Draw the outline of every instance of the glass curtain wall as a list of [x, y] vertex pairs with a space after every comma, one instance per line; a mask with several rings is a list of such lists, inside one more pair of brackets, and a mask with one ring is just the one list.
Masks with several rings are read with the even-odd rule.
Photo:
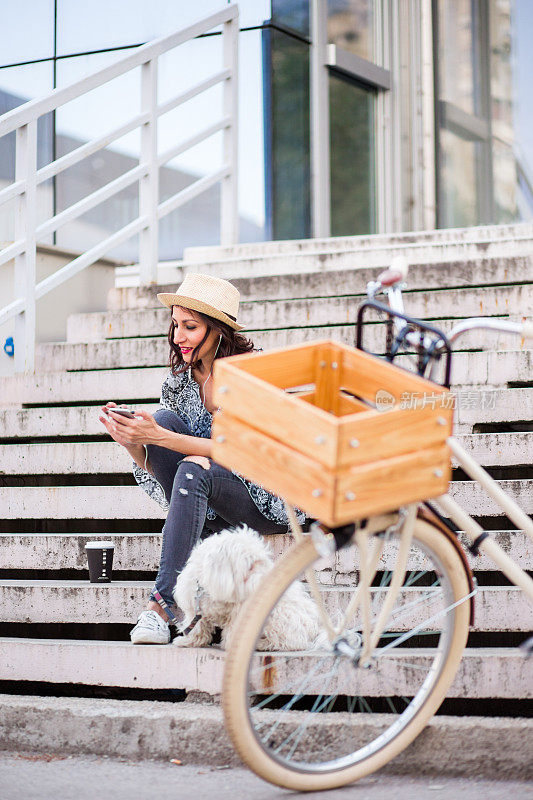
[[533, 32], [533, 4], [527, 0], [440, 0], [434, 2], [436, 111], [437, 123], [437, 191], [439, 228], [522, 221], [533, 218], [533, 147], [531, 105], [528, 101], [533, 61], [530, 43]]
[[[377, 89], [355, 76], [330, 69], [329, 78], [331, 219], [331, 235], [336, 236], [376, 233], [375, 162], [375, 113]], [[328, 25], [328, 42], [343, 51], [373, 64], [378, 61], [375, 43], [375, 4], [373, 0], [327, 0]]]
[[[309, 25], [307, 1], [241, 0], [239, 48], [239, 193], [241, 241], [309, 236]], [[3, 24], [0, 29], [0, 113], [81, 78], [118, 59], [145, 42], [166, 35], [226, 6], [228, 0], [199, 0], [194, 5], [170, 0], [113, 0], [94, 0], [82, 5], [76, 0], [21, 0], [15, 4], [3, 4]], [[139, 69], [65, 106], [39, 124], [39, 165], [43, 164], [106, 132], [139, 109]], [[139, 164], [140, 132], [134, 131], [41, 186], [40, 212], [45, 219]], [[219, 186], [215, 186], [163, 220], [160, 227], [160, 258], [178, 259], [187, 246], [219, 243]], [[159, 65], [159, 99], [160, 103], [220, 69], [222, 52], [220, 32], [213, 32], [161, 57]], [[57, 245], [81, 252], [137, 216], [137, 194], [135, 184], [79, 219], [60, 228], [53, 240]], [[222, 93], [220, 85], [161, 118], [159, 152], [165, 151], [222, 117]], [[160, 168], [160, 201], [222, 165], [222, 133], [217, 134]], [[13, 136], [0, 139], [0, 187], [13, 180]], [[14, 208], [0, 209], [0, 239], [13, 239]], [[137, 241], [133, 239], [109, 254], [132, 262], [138, 258]]]
[[376, 232], [375, 213], [374, 126], [375, 92], [352, 81], [330, 74], [329, 81], [330, 107], [330, 165], [331, 187], [331, 234], [335, 236], [365, 234]]
[[265, 85], [264, 89], [265, 151], [264, 155], [267, 218], [268, 224], [267, 238], [277, 240], [296, 238], [306, 238], [311, 236], [310, 197], [310, 183], [309, 54], [309, 44], [297, 36], [277, 28], [266, 27], [262, 32]]

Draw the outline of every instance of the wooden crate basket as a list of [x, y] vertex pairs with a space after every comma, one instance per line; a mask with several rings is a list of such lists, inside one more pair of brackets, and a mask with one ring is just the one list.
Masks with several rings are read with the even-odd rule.
[[348, 346], [330, 341], [321, 341], [258, 353], [235, 356], [214, 362], [214, 400], [220, 411], [215, 414], [213, 428], [213, 459], [264, 487], [332, 527], [375, 513], [389, 511], [403, 504], [445, 494], [451, 474], [450, 454], [446, 441], [452, 430], [453, 397], [449, 391], [414, 374]]

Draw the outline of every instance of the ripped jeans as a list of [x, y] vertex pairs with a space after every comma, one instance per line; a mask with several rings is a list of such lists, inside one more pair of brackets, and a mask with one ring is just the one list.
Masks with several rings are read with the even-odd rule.
[[[287, 525], [281, 525], [270, 520], [261, 513], [253, 501], [244, 483], [230, 471], [209, 459], [211, 469], [206, 469], [197, 463], [185, 460], [184, 455], [172, 450], [154, 445], [148, 445], [148, 459], [151, 470], [163, 489], [170, 507], [162, 532], [162, 549], [159, 569], [154, 586], [169, 606], [174, 607], [172, 592], [178, 575], [185, 565], [193, 548], [199, 539], [230, 526], [234, 526], [244, 523], [262, 534], [287, 533]], [[153, 414], [157, 424], [168, 430], [187, 435], [194, 435], [187, 426], [175, 412], [165, 409], [160, 409]], [[206, 516], [208, 505], [217, 515], [214, 520], [208, 520]], [[155, 600], [152, 593], [150, 599]]]

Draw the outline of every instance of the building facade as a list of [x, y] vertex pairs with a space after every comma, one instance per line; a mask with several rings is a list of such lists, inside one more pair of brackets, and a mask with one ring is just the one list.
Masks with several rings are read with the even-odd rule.
[[[239, 196], [241, 241], [378, 233], [520, 221], [533, 219], [533, 101], [530, 76], [533, 72], [533, 2], [524, 0], [240, 0], [239, 47]], [[112, 0], [17, 0], [0, 0], [0, 113], [95, 71], [149, 40], [167, 34], [221, 8], [227, 0]], [[40, 120], [38, 161], [41, 166], [120, 123], [121, 112], [139, 104], [139, 82], [124, 76]], [[42, 219], [58, 212], [139, 161], [139, 136], [137, 131], [39, 187]], [[190, 245], [216, 244], [219, 239], [218, 188], [213, 188], [164, 220], [160, 232], [160, 259], [175, 259]], [[215, 30], [161, 59], [159, 95], [185, 90], [214, 69], [221, 58], [221, 35]], [[58, 231], [54, 243], [79, 252], [138, 213], [135, 193], [128, 190]], [[223, 157], [220, 132], [167, 164], [160, 174], [161, 201], [216, 167]], [[205, 128], [221, 99], [220, 85], [169, 114], [160, 133], [160, 150]], [[13, 180], [13, 139], [9, 135], [0, 140], [0, 187]], [[14, 208], [0, 208], [0, 239], [10, 239]], [[132, 240], [110, 255], [135, 260], [138, 246]]]

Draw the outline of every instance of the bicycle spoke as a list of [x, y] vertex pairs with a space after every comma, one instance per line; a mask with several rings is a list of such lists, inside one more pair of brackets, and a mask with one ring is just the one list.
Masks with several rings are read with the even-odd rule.
[[332, 694], [318, 705], [319, 700], [323, 697], [323, 695], [319, 695], [312, 708], [305, 722], [296, 729], [291, 734], [277, 750], [279, 752], [282, 746], [288, 744], [294, 735], [298, 733], [297, 737], [289, 755], [289, 759], [292, 756], [303, 734], [312, 720], [312, 713], [316, 714], [321, 713], [328, 704], [335, 700], [337, 694]]
[[[265, 741], [272, 736], [277, 729], [281, 723], [281, 719], [274, 723], [266, 737], [263, 737], [262, 741]], [[330, 677], [332, 677], [338, 669], [338, 662], [331, 671], [323, 679], [326, 680]], [[296, 701], [295, 698], [285, 705], [283, 710], [287, 710], [291, 709]], [[324, 695], [319, 695], [320, 698]], [[300, 695], [300, 697], [304, 695]]]
[[[287, 691], [283, 692], [279, 691], [268, 695], [263, 701], [253, 707], [253, 710], [258, 710], [265, 706], [266, 704], [271, 702], [278, 697], [281, 697], [289, 693], [288, 689], [289, 685], [285, 684]], [[322, 664], [326, 659], [326, 657], [322, 658], [315, 664], [310, 673], [307, 674], [307, 680], [300, 689], [302, 689], [306, 687], [315, 675]], [[257, 694], [260, 692], [256, 691], [254, 692], [249, 692], [250, 697]], [[293, 695], [293, 705], [296, 701]], [[304, 695], [300, 694], [299, 698]], [[327, 657], [331, 658], [331, 654]]]
[[[343, 584], [321, 583], [326, 575], [309, 571], [316, 562], [313, 542], [305, 538], [296, 547], [302, 554], [301, 560], [293, 559], [294, 571], [290, 573], [290, 556], [285, 563], [286, 584], [276, 574], [268, 600], [271, 611], [258, 613], [253, 624], [265, 626], [271, 614], [281, 612], [280, 593], [307, 574], [310, 594], [320, 604], [322, 636], [334, 621], [338, 636], [315, 650], [272, 653], [258, 651], [251, 656], [241, 652], [248, 664], [248, 684], [240, 694], [234, 693], [232, 700], [237, 706], [246, 697], [248, 725], [256, 745], [264, 757], [296, 774], [308, 775], [341, 772], [365, 762], [394, 743], [405, 732], [407, 741], [431, 711], [428, 699], [443, 689], [453, 670], [444, 671], [452, 652], [457, 655], [469, 629], [464, 611], [452, 613], [454, 608], [468, 599], [469, 593], [459, 558], [451, 544], [427, 523], [414, 520], [412, 529], [391, 528], [386, 537], [368, 532], [365, 540], [360, 532], [353, 550], [358, 580]], [[337, 722], [322, 742], [313, 735], [319, 714]], [[264, 629], [249, 627], [249, 633], [260, 638]], [[235, 722], [232, 731], [246, 729], [245, 721]], [[375, 544], [374, 535], [379, 539], [379, 557]], [[365, 634], [370, 646], [364, 651]], [[242, 740], [244, 756], [247, 751], [246, 741]]]

